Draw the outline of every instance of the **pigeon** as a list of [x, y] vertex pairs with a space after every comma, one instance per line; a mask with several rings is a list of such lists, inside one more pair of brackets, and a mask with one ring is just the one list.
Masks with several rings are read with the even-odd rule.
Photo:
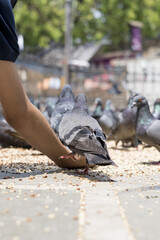
[[154, 117], [160, 120], [160, 98], [159, 98], [155, 100], [154, 105], [153, 113], [152, 113]]
[[131, 142], [135, 148], [138, 144], [138, 141], [136, 137], [135, 131], [136, 113], [137, 109], [132, 109], [131, 106], [133, 99], [139, 93], [130, 93], [130, 97], [129, 98], [127, 107], [121, 112], [117, 113], [115, 116], [116, 121], [117, 121], [115, 126], [110, 135], [108, 138], [108, 140], [115, 140], [116, 148], [119, 141], [122, 141], [123, 147], [125, 142], [126, 143]]
[[45, 109], [42, 113], [43, 115], [50, 124], [50, 121], [52, 114], [54, 110], [54, 109], [51, 105], [47, 104], [45, 107]]
[[27, 149], [31, 148], [31, 145], [25, 141], [23, 137], [14, 129], [10, 126], [4, 118], [2, 119], [0, 119], [0, 146], [4, 148], [12, 146], [14, 147], [29, 148]]
[[59, 125], [59, 137], [62, 143], [70, 149], [73, 153], [77, 153], [85, 156], [87, 160], [86, 167], [84, 171], [85, 174], [88, 174], [88, 169], [90, 166], [101, 165], [116, 165], [111, 159], [109, 155], [107, 150], [106, 139], [105, 135], [102, 130], [96, 119], [90, 116], [87, 104], [86, 96], [83, 94], [79, 94], [76, 99], [76, 103], [73, 109], [70, 113], [66, 113], [63, 117]]
[[109, 94], [121, 94], [121, 92], [118, 87], [118, 84], [114, 82], [113, 81], [112, 86], [108, 91]]
[[3, 109], [1, 103], [0, 105], [0, 146], [4, 148], [12, 146], [14, 147], [29, 148], [27, 149], [31, 148], [31, 145], [25, 141], [23, 137], [13, 128], [11, 127], [5, 119], [3, 115], [4, 115]]
[[151, 146], [154, 146], [159, 152], [160, 150], [160, 120], [156, 119], [152, 114], [150, 111], [149, 105], [147, 99], [143, 96], [141, 95], [137, 95], [139, 96], [134, 97], [133, 102], [131, 107], [137, 107], [136, 124], [136, 134], [138, 138], [139, 139], [143, 142]]
[[100, 98], [96, 98], [93, 104], [93, 108], [94, 108], [92, 112], [90, 113], [93, 118], [98, 119], [100, 118], [103, 112], [103, 106], [102, 99]]
[[104, 109], [102, 114], [100, 118], [98, 120], [99, 123], [102, 128], [102, 129], [107, 136], [107, 139], [110, 135], [111, 137], [112, 132], [117, 128], [118, 120], [116, 116], [114, 111], [113, 110], [112, 103], [110, 99], [108, 99], [107, 101], [106, 99], [105, 109]]
[[50, 120], [50, 124], [52, 128], [58, 136], [59, 130], [59, 125], [61, 121], [63, 116], [67, 113], [71, 112], [73, 108], [75, 105], [75, 97], [72, 90], [71, 86], [68, 84], [66, 84], [63, 88], [61, 92], [58, 100], [54, 110], [51, 116]]

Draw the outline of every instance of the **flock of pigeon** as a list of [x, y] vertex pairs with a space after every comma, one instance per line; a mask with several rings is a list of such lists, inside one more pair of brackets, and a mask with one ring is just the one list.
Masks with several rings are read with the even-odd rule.
[[107, 100], [104, 108], [100, 98], [95, 99], [94, 104], [95, 108], [92, 112], [88, 109], [86, 96], [83, 94], [79, 94], [76, 98], [74, 95], [70, 85], [65, 85], [60, 95], [57, 103], [49, 121], [51, 126], [63, 144], [69, 148], [73, 153], [77, 153], [81, 155], [85, 155], [87, 162], [85, 173], [88, 171], [88, 167], [96, 165], [116, 165], [111, 159], [108, 152], [106, 142], [108, 140], [115, 140], [116, 147], [120, 140], [123, 145], [130, 143], [132, 146], [137, 147], [139, 143], [143, 142], [160, 150], [160, 122], [158, 118], [160, 114], [158, 116], [158, 109], [160, 111], [160, 101], [156, 100], [153, 115], [150, 111], [148, 102], [146, 98], [138, 93], [130, 92], [130, 95], [127, 106], [123, 111], [115, 111], [113, 105], [110, 100]]
[[[157, 99], [154, 104], [154, 111], [151, 113], [147, 99], [143, 96], [134, 92], [130, 92], [130, 96], [126, 108], [122, 111], [115, 111], [112, 101], [108, 99], [104, 108], [100, 98], [96, 98], [94, 104], [94, 110], [89, 110], [86, 97], [84, 94], [79, 94], [76, 98], [74, 95], [71, 86], [67, 84], [63, 88], [57, 101], [54, 108], [46, 105], [46, 109], [43, 113], [46, 118], [62, 143], [72, 151], [73, 155], [77, 153], [86, 157], [87, 161], [84, 173], [88, 173], [88, 169], [90, 166], [101, 165], [116, 165], [112, 160], [109, 155], [107, 147], [107, 140], [114, 140], [116, 145], [121, 141], [124, 147], [125, 145], [130, 143], [132, 147], [137, 147], [139, 143], [144, 143], [150, 146], [154, 146], [160, 152], [160, 99]], [[12, 136], [17, 137], [16, 132], [10, 128], [6, 131]]]

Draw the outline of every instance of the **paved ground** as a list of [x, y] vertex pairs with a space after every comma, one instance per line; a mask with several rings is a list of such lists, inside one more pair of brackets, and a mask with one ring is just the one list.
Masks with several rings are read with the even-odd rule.
[[153, 148], [148, 148], [137, 150], [133, 148], [124, 149], [120, 146], [119, 150], [114, 149], [113, 142], [109, 142], [108, 145], [109, 152], [113, 160], [119, 165], [118, 169], [112, 166], [106, 167], [99, 167], [91, 171], [89, 176], [78, 176], [75, 171], [64, 170], [57, 167], [45, 156], [41, 155], [38, 151], [32, 150], [16, 149], [12, 148], [8, 149], [0, 149], [0, 240], [45, 240], [43, 239], [67, 240], [159, 240], [160, 230], [159, 224], [160, 214], [160, 165], [154, 165], [160, 158], [158, 151]]

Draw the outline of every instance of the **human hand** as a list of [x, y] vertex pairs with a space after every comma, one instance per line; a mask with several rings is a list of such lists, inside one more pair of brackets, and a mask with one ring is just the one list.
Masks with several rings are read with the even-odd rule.
[[86, 157], [78, 154], [76, 153], [77, 154], [70, 153], [70, 154], [62, 156], [59, 157], [59, 160], [57, 165], [60, 167], [65, 168], [81, 168], [86, 166]]

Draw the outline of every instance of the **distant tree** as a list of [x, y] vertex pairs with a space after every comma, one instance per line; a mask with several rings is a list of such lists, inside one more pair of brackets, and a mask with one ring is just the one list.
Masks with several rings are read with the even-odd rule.
[[106, 31], [102, 31], [103, 29], [103, 20], [104, 22], [102, 15], [100, 11], [99, 4], [100, 1], [90, 0], [83, 0], [82, 4], [81, 2], [74, 1], [73, 10], [73, 38], [75, 42], [79, 42], [84, 43], [84, 42], [101, 40], [103, 37]]
[[104, 34], [105, 30], [110, 36], [113, 45], [119, 47], [125, 47], [128, 42], [129, 33], [129, 29], [128, 24], [130, 20], [135, 20], [143, 22], [143, 26], [142, 30], [144, 38], [151, 38], [155, 37], [159, 34], [160, 24], [159, 18], [160, 8], [160, 4], [159, 0], [151, 1], [153, 0], [140, 0], [142, 1], [136, 0], [132, 1], [128, 0], [122, 0], [124, 1], [116, 0], [102, 0], [101, 2], [100, 9], [104, 22], [102, 31]]
[[52, 40], [56, 41], [54, 42], [63, 41], [64, 35], [64, 0], [54, 0], [56, 1], [50, 0], [24, 0], [18, 2], [15, 8], [15, 18], [16, 22], [17, 32], [24, 35], [25, 45], [27, 47], [28, 47], [33, 50], [36, 47], [45, 47], [49, 44], [51, 40]]
[[[76, 44], [84, 43], [90, 41], [96, 41], [101, 39], [106, 35], [110, 37], [112, 44], [115, 48], [123, 48], [127, 46], [129, 38], [129, 29], [128, 24], [130, 20], [135, 20], [140, 21], [144, 24], [143, 31], [143, 36], [146, 38], [151, 37], [149, 38], [157, 37], [160, 32], [160, 23], [159, 19], [160, 7], [160, 0], [133, 0], [135, 1], [127, 0], [73, 0], [72, 11], [72, 27], [73, 43]], [[65, 14], [65, 0], [22, 0], [24, 1], [19, 1], [15, 9], [15, 16], [18, 33], [23, 34], [25, 41], [25, 46], [32, 50], [38, 47], [46, 47], [50, 42], [52, 40], [56, 42], [64, 42], [64, 34], [65, 28], [64, 24]]]

